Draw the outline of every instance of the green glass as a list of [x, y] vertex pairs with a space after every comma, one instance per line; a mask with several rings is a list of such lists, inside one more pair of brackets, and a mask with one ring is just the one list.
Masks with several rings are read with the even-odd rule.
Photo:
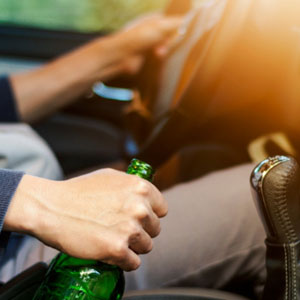
[[129, 166], [128, 165], [127, 173], [130, 174], [136, 175], [151, 182], [152, 182], [155, 171], [154, 170], [150, 165], [140, 160], [136, 159], [132, 159], [132, 160]]
[[[42, 283], [36, 293], [33, 300], [116, 300], [121, 299], [124, 291], [125, 282], [123, 272], [119, 267], [107, 264], [94, 260], [86, 260], [75, 258], [61, 252], [53, 259]], [[136, 175], [147, 180], [152, 181], [154, 172], [151, 166], [137, 159], [133, 159], [127, 169], [127, 173]]]

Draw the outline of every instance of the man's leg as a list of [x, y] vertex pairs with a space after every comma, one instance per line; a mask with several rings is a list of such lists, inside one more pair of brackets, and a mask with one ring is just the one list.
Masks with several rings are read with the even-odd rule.
[[206, 176], [190, 182], [176, 186], [168, 190], [164, 194], [169, 204], [169, 213], [162, 221], [162, 232], [154, 241], [154, 248], [152, 252], [144, 256], [142, 265], [137, 271], [126, 274], [127, 289], [145, 289], [170, 286], [193, 286], [211, 288], [226, 288], [230, 285], [236, 285], [237, 289], [248, 284], [256, 289], [261, 289], [265, 276], [265, 268], [264, 264], [265, 254], [264, 238], [265, 234], [250, 193], [249, 177], [254, 165], [243, 165], [236, 167], [212, 173]]

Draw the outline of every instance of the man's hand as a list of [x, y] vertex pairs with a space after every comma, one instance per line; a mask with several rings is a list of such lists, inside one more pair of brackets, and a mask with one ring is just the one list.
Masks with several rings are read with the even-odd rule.
[[122, 30], [111, 36], [111, 42], [115, 50], [120, 50], [119, 54], [121, 59], [120, 66], [124, 66], [124, 71], [130, 73], [137, 73], [145, 58], [145, 54], [149, 53], [149, 51], [160, 57], [164, 57], [172, 49], [174, 42], [178, 37], [178, 31], [182, 22], [182, 18], [176, 17], [167, 17], [157, 14], [154, 15], [143, 17], [134, 21], [129, 24]]
[[35, 236], [45, 243], [72, 256], [87, 259], [96, 259], [111, 264], [115, 264], [128, 271], [136, 269], [140, 264], [139, 254], [148, 253], [152, 248], [152, 238], [158, 235], [160, 231], [160, 225], [159, 218], [165, 216], [167, 212], [167, 204], [158, 190], [150, 183], [136, 176], [109, 169], [105, 169], [90, 174], [65, 181], [59, 182], [52, 181], [26, 175], [22, 179], [9, 207], [5, 220], [4, 228], [8, 230], [28, 233]]

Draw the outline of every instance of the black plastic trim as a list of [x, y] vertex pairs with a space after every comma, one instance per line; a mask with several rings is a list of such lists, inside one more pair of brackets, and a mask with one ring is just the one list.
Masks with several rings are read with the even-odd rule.
[[74, 48], [79, 46], [86, 42], [96, 38], [97, 37], [105, 35], [105, 32], [85, 33], [73, 31], [40, 29], [40, 28], [18, 26], [1, 24], [0, 27], [0, 55], [19, 57], [23, 57], [45, 59], [50, 59], [69, 51]]

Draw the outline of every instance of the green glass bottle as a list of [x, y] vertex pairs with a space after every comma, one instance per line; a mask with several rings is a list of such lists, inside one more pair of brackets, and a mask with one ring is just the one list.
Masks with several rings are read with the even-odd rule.
[[[123, 272], [119, 267], [107, 264], [94, 260], [86, 260], [75, 258], [61, 252], [53, 259], [47, 272], [45, 278], [36, 293], [33, 300], [117, 300], [122, 298], [125, 284]], [[136, 175], [147, 180], [152, 181], [154, 172], [151, 166], [137, 159], [133, 159], [128, 168], [127, 173]]]

